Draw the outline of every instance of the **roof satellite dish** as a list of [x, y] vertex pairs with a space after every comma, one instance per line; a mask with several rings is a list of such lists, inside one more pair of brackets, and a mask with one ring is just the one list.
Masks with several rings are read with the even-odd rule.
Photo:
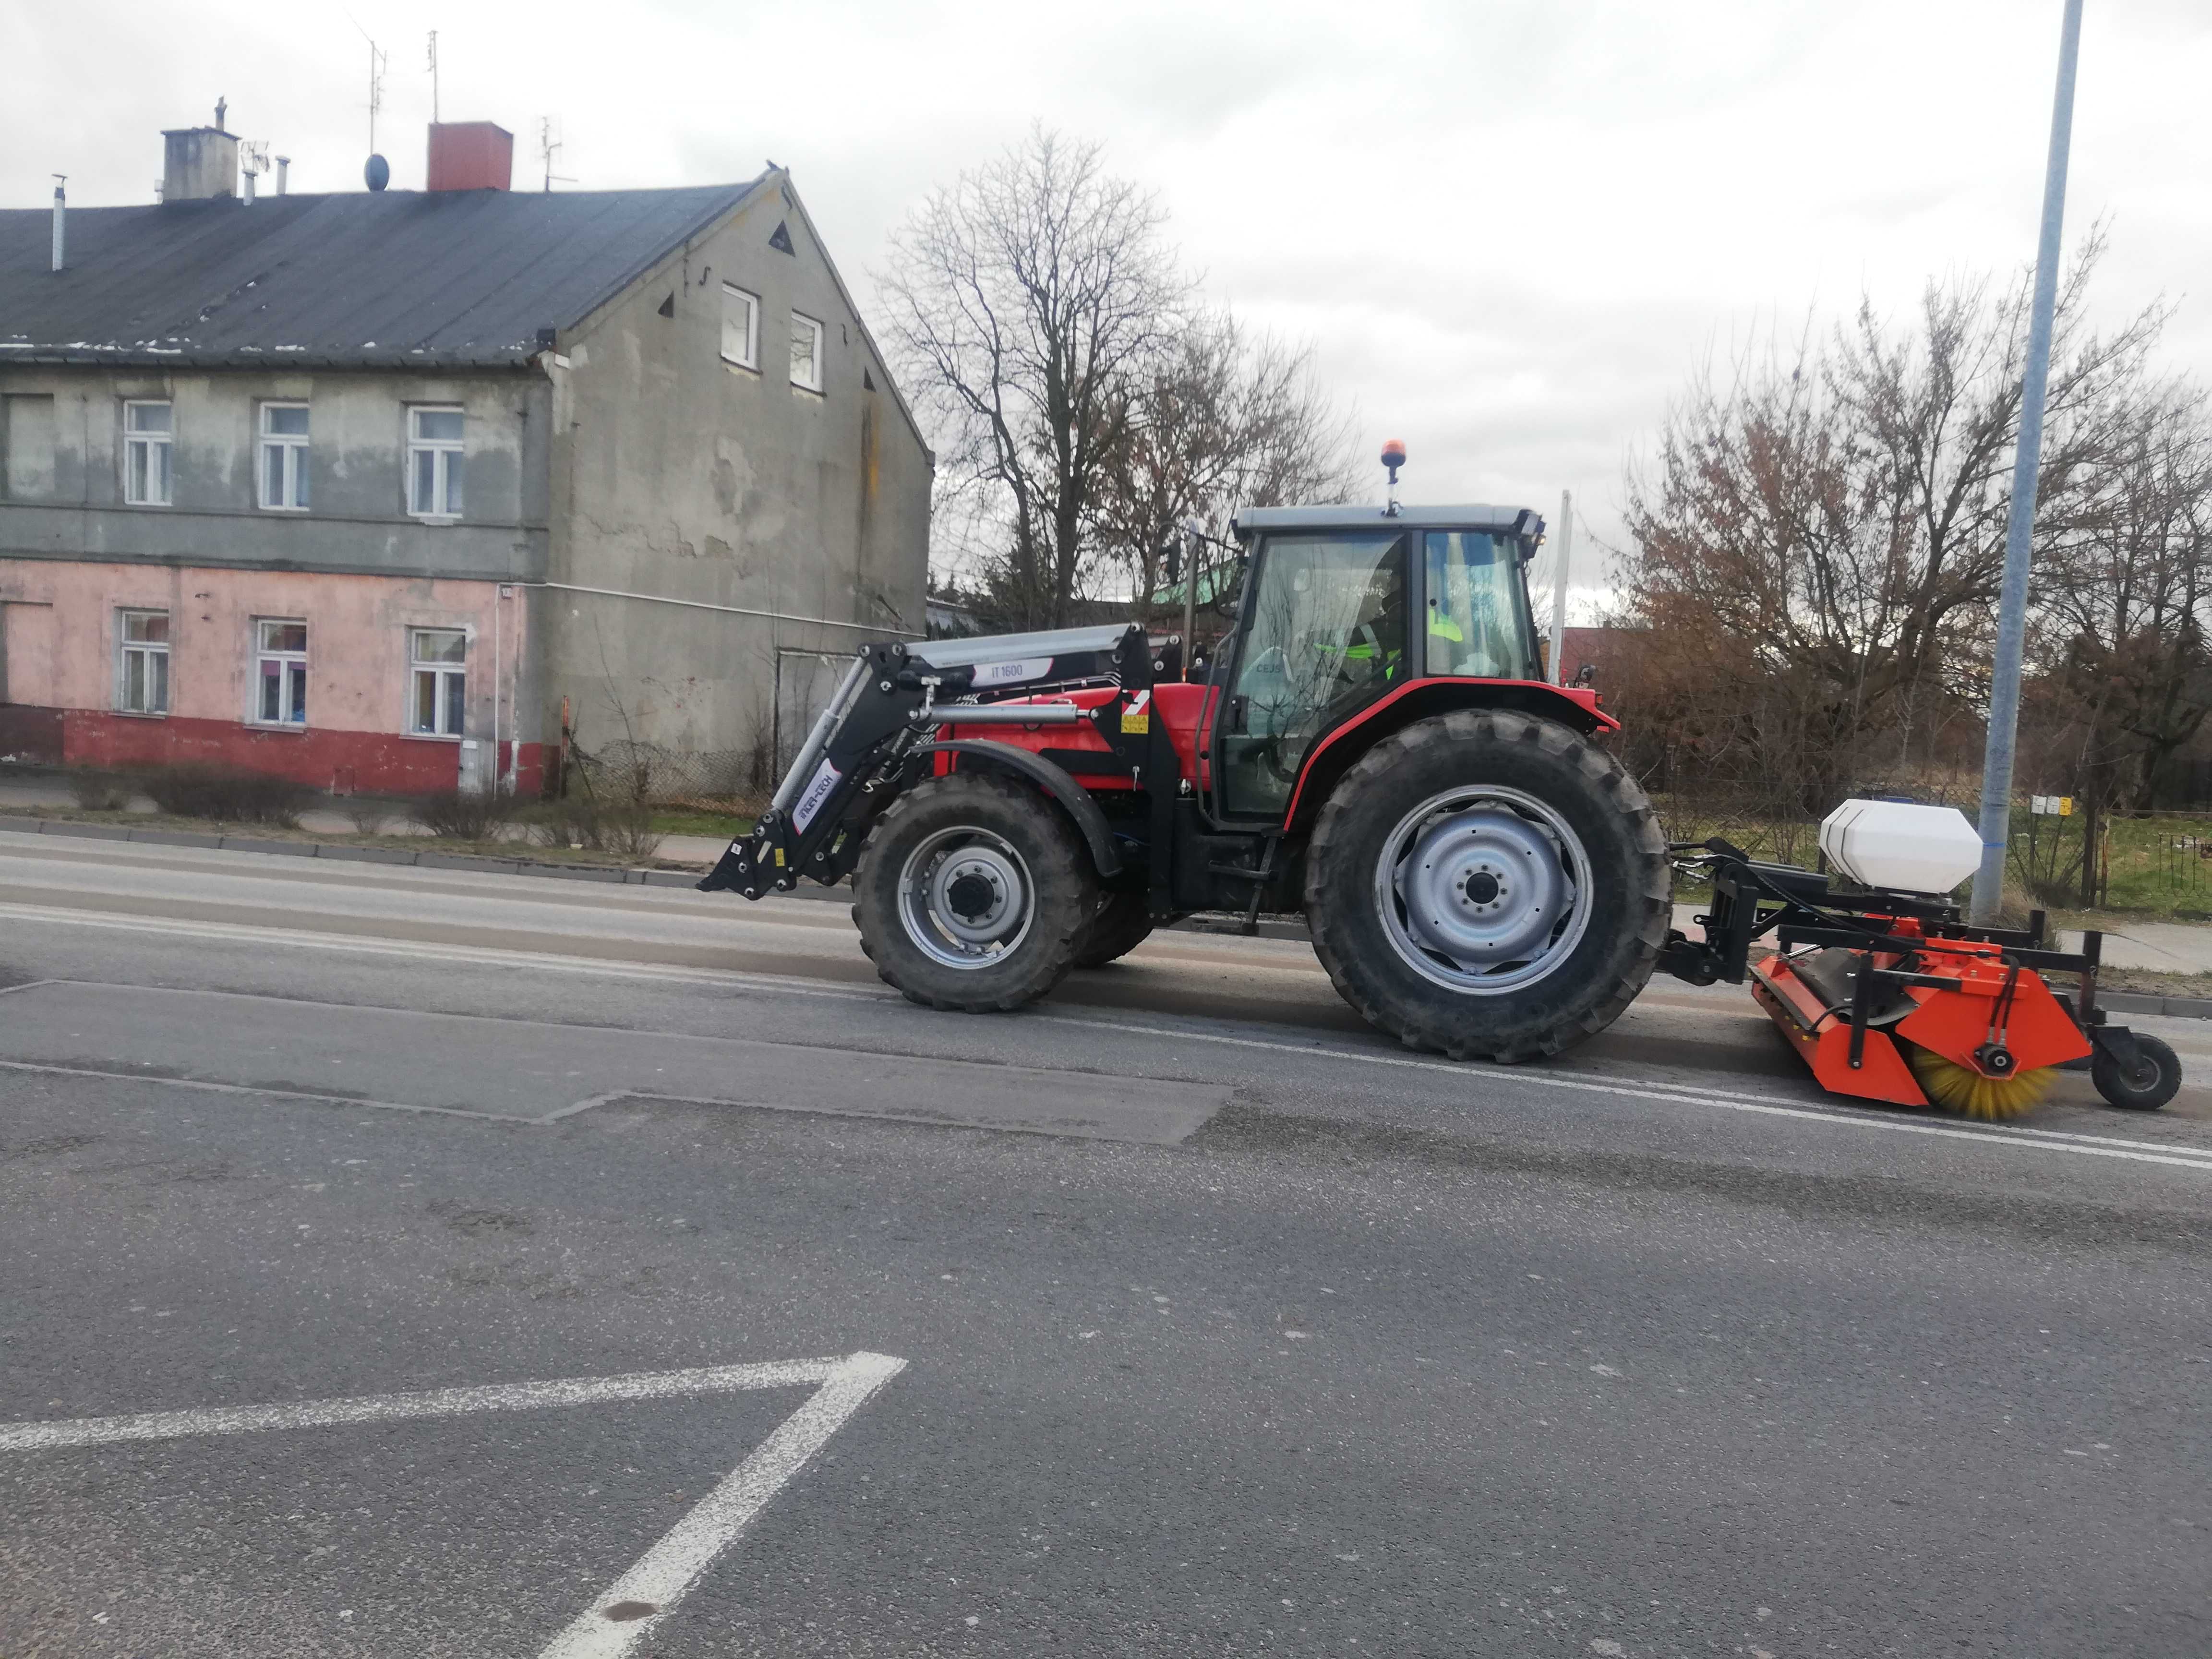
[[364, 180], [370, 191], [382, 191], [386, 188], [390, 179], [390, 167], [385, 157], [379, 154], [371, 154], [364, 166]]

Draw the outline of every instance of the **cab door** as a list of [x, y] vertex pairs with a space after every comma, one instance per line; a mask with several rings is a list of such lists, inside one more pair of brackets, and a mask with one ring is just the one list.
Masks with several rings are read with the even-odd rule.
[[1264, 538], [1242, 609], [1242, 625], [1226, 699], [1216, 727], [1212, 771], [1221, 817], [1280, 820], [1308, 753], [1319, 739], [1361, 708], [1405, 682], [1414, 664], [1408, 641], [1408, 536], [1405, 532], [1385, 530], [1278, 533]]

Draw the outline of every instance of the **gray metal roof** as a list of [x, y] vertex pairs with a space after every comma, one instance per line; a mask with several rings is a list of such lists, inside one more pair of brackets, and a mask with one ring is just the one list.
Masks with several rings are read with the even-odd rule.
[[232, 198], [67, 210], [65, 270], [50, 270], [51, 210], [0, 210], [0, 362], [33, 361], [163, 366], [444, 367], [520, 366], [539, 349], [538, 331], [571, 327], [690, 237], [717, 222], [772, 175], [742, 184], [679, 189], [546, 193], [495, 191], [265, 196], [249, 206]]
[[1543, 533], [1544, 520], [1531, 509], [1482, 504], [1402, 507], [1394, 517], [1379, 504], [1364, 503], [1334, 506], [1242, 508], [1237, 513], [1232, 528], [1241, 538], [1264, 532], [1340, 530], [1455, 529], [1534, 537]]

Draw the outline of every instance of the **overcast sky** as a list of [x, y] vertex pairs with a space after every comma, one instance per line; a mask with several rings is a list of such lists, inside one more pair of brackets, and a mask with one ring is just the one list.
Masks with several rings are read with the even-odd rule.
[[[1864, 291], [1886, 307], [1907, 307], [1931, 273], [2016, 267], [2033, 255], [2051, 99], [2060, 0], [1460, 0], [1458, 4], [1151, 3], [554, 3], [33, 6], [0, 5], [0, 204], [39, 207], [64, 171], [73, 203], [149, 201], [161, 168], [160, 128], [204, 123], [222, 94], [232, 129], [290, 155], [295, 191], [359, 190], [368, 144], [366, 27], [389, 54], [377, 139], [399, 188], [419, 188], [431, 99], [425, 36], [438, 30], [443, 115], [495, 120], [517, 133], [517, 185], [538, 185], [539, 118], [554, 118], [570, 189], [673, 185], [750, 178], [769, 156], [787, 166], [865, 310], [887, 235], [926, 191], [1043, 121], [1106, 144], [1111, 167], [1157, 190], [1207, 292], [1261, 325], [1316, 342], [1325, 381], [1358, 410], [1363, 451], [1397, 435], [1408, 444], [1407, 499], [1507, 501], [1553, 512], [1568, 487], [1599, 536], [1613, 534], [1625, 473], [1693, 367], [1766, 330], [1850, 308]], [[2165, 353], [2171, 366], [2212, 378], [2212, 4], [2206, 0], [2087, 0], [2068, 240], [2101, 216], [2112, 232], [2100, 306], [2114, 316], [2162, 297], [2177, 306]]]

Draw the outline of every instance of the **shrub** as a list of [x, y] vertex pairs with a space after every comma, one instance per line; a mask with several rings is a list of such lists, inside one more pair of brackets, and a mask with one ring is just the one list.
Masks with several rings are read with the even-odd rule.
[[232, 822], [262, 823], [297, 829], [301, 815], [319, 793], [310, 786], [274, 775], [188, 764], [150, 770], [140, 779], [140, 785], [161, 811], [173, 815]]
[[374, 797], [353, 796], [346, 801], [343, 810], [358, 834], [370, 836], [380, 835], [395, 817], [398, 816], [398, 808], [391, 801]]
[[587, 797], [548, 800], [530, 813], [532, 836], [539, 844], [549, 848], [603, 848], [604, 828], [598, 802]]
[[653, 830], [651, 805], [641, 801], [602, 801], [586, 796], [549, 801], [532, 813], [532, 834], [541, 845], [556, 848], [585, 848], [628, 859], [648, 859], [657, 852], [663, 836]]
[[662, 836], [653, 829], [653, 813], [648, 803], [640, 800], [611, 804], [602, 808], [602, 844], [605, 850], [622, 858], [641, 860], [653, 857], [661, 844]]
[[131, 779], [113, 773], [88, 768], [71, 770], [67, 784], [78, 807], [88, 811], [120, 811], [128, 807], [136, 793]]
[[514, 817], [518, 806], [513, 797], [499, 793], [455, 790], [419, 799], [410, 808], [413, 819], [437, 838], [480, 842], [495, 837], [501, 828]]

